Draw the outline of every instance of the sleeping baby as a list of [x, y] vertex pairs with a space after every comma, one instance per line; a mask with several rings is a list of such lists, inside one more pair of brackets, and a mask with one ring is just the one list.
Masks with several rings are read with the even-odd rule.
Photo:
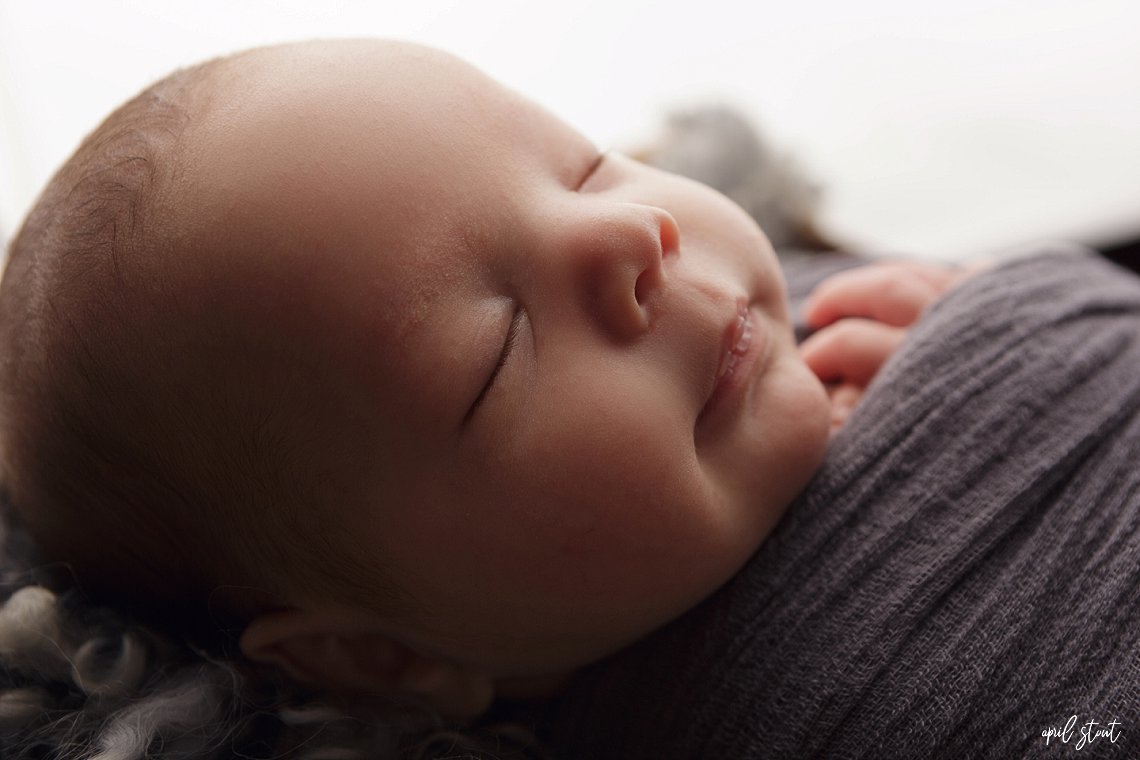
[[118, 110], [87, 139], [45, 190], [12, 247], [0, 294], [2, 477], [17, 511], [48, 557], [66, 563], [89, 594], [146, 610], [154, 621], [205, 641], [237, 640], [241, 653], [300, 682], [340, 692], [413, 692], [454, 718], [480, 714], [495, 697], [549, 693], [571, 673], [642, 638], [705, 599], [744, 566], [815, 472], [834, 433], [917, 316], [964, 274], [914, 263], [864, 268], [828, 280], [807, 305], [816, 335], [797, 348], [780, 268], [765, 236], [745, 212], [709, 187], [599, 149], [553, 115], [449, 55], [407, 43], [338, 40], [259, 49], [176, 72]]

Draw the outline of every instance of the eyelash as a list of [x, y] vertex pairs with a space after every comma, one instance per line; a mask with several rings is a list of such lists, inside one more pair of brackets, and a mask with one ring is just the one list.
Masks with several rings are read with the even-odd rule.
[[582, 187], [597, 170], [606, 157], [609, 151], [601, 151], [591, 163], [581, 180], [574, 189], [575, 192], [579, 191]]
[[516, 302], [516, 306], [505, 338], [502, 350], [494, 367], [487, 381], [465, 416], [464, 425], [471, 419], [495, 383], [500, 371], [505, 364], [517, 341], [521, 327], [522, 315], [522, 305]]

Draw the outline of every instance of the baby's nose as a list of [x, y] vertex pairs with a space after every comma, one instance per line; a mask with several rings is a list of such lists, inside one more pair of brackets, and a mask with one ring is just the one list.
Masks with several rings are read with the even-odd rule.
[[655, 301], [665, 280], [664, 259], [678, 254], [680, 233], [675, 219], [664, 209], [648, 205], [623, 203], [592, 218], [584, 235], [576, 236], [571, 253], [588, 307], [605, 330], [619, 340], [631, 340], [647, 331], [651, 325]]

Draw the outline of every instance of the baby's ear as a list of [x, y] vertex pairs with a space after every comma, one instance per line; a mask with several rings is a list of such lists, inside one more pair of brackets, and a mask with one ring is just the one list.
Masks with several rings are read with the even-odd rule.
[[468, 719], [478, 716], [488, 708], [494, 696], [493, 677], [467, 666], [420, 653], [373, 625], [354, 620], [340, 619], [324, 613], [288, 608], [261, 614], [247, 626], [240, 639], [241, 651], [252, 661], [275, 665], [296, 681], [330, 690], [363, 694], [392, 693], [411, 693], [426, 699], [444, 716], [456, 719]]

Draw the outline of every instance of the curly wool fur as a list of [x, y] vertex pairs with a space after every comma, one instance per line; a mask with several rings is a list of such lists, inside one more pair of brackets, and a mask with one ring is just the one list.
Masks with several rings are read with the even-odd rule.
[[354, 760], [358, 758], [542, 758], [530, 733], [517, 726], [493, 726], [467, 732], [449, 728], [421, 708], [395, 705], [391, 720], [342, 710], [284, 684], [254, 683], [233, 664], [178, 647], [151, 631], [133, 628], [107, 610], [77, 607], [74, 594], [58, 596], [42, 586], [30, 585], [17, 589], [0, 609], [0, 756], [14, 760], [57, 758], [92, 760], [140, 760], [159, 756], [165, 760], [206, 760], [235, 757], [295, 758], [299, 760]]
[[100, 621], [79, 621], [65, 609], [67, 604], [46, 588], [32, 585], [17, 589], [0, 610], [0, 663], [3, 667], [0, 695], [0, 743], [4, 757], [85, 757], [112, 760], [143, 757], [154, 741], [161, 741], [166, 758], [210, 757], [228, 731], [225, 713], [236, 690], [226, 668], [187, 662], [176, 665], [168, 660], [170, 652], [145, 632], [130, 630], [103, 614]]
[[516, 724], [485, 725], [458, 730], [418, 702], [389, 700], [379, 713], [375, 701], [366, 709], [332, 700], [268, 673], [247, 671], [245, 664], [224, 659], [131, 621], [123, 612], [93, 604], [76, 588], [56, 594], [44, 585], [68, 586], [60, 568], [46, 565], [8, 504], [7, 494], [0, 488], [0, 758], [11, 760], [206, 760], [229, 758], [289, 760], [428, 760], [432, 758], [518, 760], [547, 758], [531, 732]]

